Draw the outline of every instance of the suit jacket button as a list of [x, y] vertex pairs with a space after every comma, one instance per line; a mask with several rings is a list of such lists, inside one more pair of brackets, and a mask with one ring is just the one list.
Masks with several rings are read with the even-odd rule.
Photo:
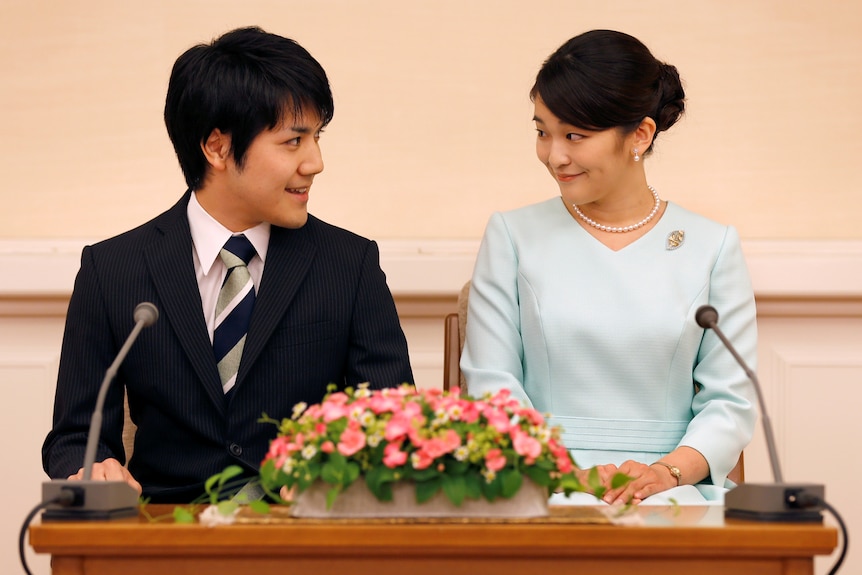
[[242, 447], [235, 443], [233, 443], [229, 445], [229, 450], [231, 454], [237, 457], [241, 456], [242, 452]]

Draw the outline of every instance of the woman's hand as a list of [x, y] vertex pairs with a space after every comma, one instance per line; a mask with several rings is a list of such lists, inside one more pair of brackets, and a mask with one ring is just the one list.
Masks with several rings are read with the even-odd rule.
[[623, 504], [627, 503], [638, 504], [647, 497], [677, 486], [677, 480], [666, 467], [655, 465], [649, 465], [631, 460], [627, 460], [619, 468], [619, 472], [627, 475], [632, 478], [627, 484], [616, 489], [610, 489], [610, 483], [607, 484], [608, 490], [603, 496], [603, 500], [610, 504]]

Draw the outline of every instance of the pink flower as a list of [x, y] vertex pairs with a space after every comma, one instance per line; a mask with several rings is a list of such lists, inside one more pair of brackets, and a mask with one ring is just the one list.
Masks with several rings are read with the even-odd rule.
[[400, 441], [411, 431], [411, 418], [404, 412], [394, 413], [391, 419], [387, 422], [383, 437], [389, 442]]
[[558, 458], [564, 456], [568, 452], [567, 448], [556, 441], [556, 440], [552, 438], [548, 440], [548, 448], [551, 454]]
[[413, 467], [418, 470], [426, 469], [428, 467], [433, 463], [433, 458], [429, 457], [426, 453], [420, 450], [411, 454], [411, 462]]
[[472, 423], [476, 422], [479, 418], [481, 414], [478, 405], [474, 402], [466, 402], [466, 401], [462, 403], [462, 410], [460, 420], [466, 423]]
[[518, 411], [521, 418], [524, 419], [534, 426], [539, 426], [545, 423], [544, 417], [537, 411], [533, 409], [522, 409]]
[[486, 406], [483, 413], [490, 426], [494, 427], [497, 432], [502, 434], [508, 432], [510, 427], [510, 418], [505, 412], [497, 410], [490, 406]]
[[400, 450], [400, 443], [389, 443], [384, 449], [383, 464], [390, 468], [394, 468], [405, 464], [407, 460], [407, 453]]
[[335, 449], [335, 447], [332, 441], [325, 441], [321, 446], [320, 448], [322, 452], [327, 453], [332, 453]]
[[495, 472], [500, 471], [506, 464], [506, 459], [501, 450], [496, 448], [488, 451], [485, 456], [485, 464], [488, 469]]
[[270, 442], [269, 450], [266, 458], [274, 458], [283, 455], [287, 453], [286, 447], [289, 440], [286, 436], [279, 436]]
[[389, 412], [395, 413], [400, 409], [401, 403], [400, 398], [390, 395], [374, 394], [369, 400], [369, 407], [375, 414], [379, 414]]
[[542, 447], [541, 443], [536, 439], [532, 437], [528, 434], [518, 430], [518, 432], [513, 434], [513, 447], [518, 454], [524, 457], [527, 464], [531, 464], [541, 455]]
[[357, 422], [352, 421], [350, 426], [342, 432], [337, 448], [340, 453], [345, 456], [350, 456], [361, 450], [366, 445], [366, 436], [362, 431], [358, 424], [352, 425]]
[[571, 473], [574, 469], [571, 460], [568, 456], [560, 456], [556, 458], [556, 463], [558, 470], [562, 473]]
[[294, 453], [302, 450], [304, 446], [305, 440], [304, 434], [300, 432], [296, 434], [294, 438], [288, 438], [289, 442], [285, 445], [285, 449], [287, 453]]

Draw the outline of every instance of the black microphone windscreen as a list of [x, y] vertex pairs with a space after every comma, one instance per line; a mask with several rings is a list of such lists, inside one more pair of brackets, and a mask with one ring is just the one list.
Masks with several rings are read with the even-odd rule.
[[701, 327], [709, 329], [718, 322], [718, 314], [715, 308], [709, 305], [703, 305], [696, 310], [695, 317], [697, 324]]

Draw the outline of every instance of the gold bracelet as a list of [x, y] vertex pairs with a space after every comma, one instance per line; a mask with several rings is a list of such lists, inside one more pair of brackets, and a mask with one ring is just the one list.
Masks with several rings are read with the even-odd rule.
[[681, 472], [679, 468], [666, 462], [662, 461], [655, 461], [652, 465], [658, 464], [667, 468], [672, 476], [676, 478], [678, 487], [681, 483]]

